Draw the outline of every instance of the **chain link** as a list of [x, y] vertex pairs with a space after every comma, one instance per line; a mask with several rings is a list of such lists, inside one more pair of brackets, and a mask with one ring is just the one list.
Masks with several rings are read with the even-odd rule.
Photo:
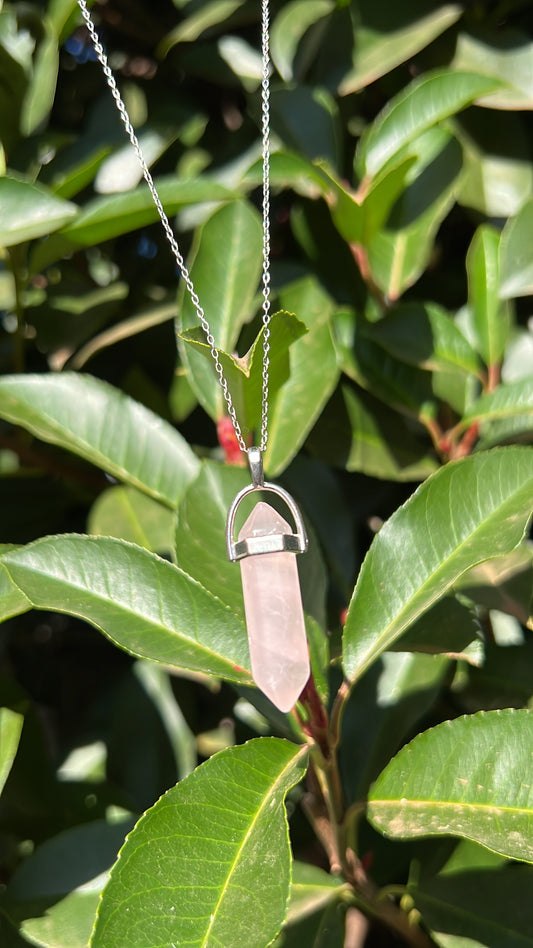
[[[145, 180], [150, 192], [175, 259], [208, 343], [227, 409], [240, 449], [247, 454], [248, 449], [239, 423], [211, 329], [160, 198], [108, 61], [85, 0], [78, 0], [93, 46], [127, 134], [135, 152]], [[266, 450], [268, 435], [270, 340], [270, 160], [270, 65], [269, 42], [269, 0], [262, 0], [262, 154], [263, 176], [262, 206], [263, 228], [262, 294], [263, 352], [260, 445], [261, 452]]]

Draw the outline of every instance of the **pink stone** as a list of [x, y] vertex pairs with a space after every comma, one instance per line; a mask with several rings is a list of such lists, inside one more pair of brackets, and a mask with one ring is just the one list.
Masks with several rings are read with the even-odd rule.
[[[282, 712], [287, 712], [293, 707], [309, 677], [310, 669], [299, 580], [295, 552], [275, 552], [250, 555], [240, 559], [242, 583], [253, 678], [258, 687]], [[252, 537], [293, 533], [290, 526], [268, 503], [258, 502], [239, 533], [239, 541]]]

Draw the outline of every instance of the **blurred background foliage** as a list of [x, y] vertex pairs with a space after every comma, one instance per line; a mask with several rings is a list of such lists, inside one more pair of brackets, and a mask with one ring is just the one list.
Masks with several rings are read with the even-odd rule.
[[[533, 134], [533, 4], [520, 0], [443, 3], [438, 0], [291, 0], [272, 4], [272, 264], [274, 309], [296, 314], [277, 323], [267, 472], [295, 492], [312, 519], [329, 571], [326, 620], [335, 644], [361, 559], [379, 525], [434, 469], [480, 448], [531, 440], [533, 429]], [[232, 458], [217, 385], [153, 206], [73, 1], [0, 3], [0, 370], [1, 374], [84, 372], [112, 384], [179, 428], [200, 457]], [[69, 891], [57, 868], [65, 854], [96, 853], [79, 878], [91, 878], [110, 864], [131, 818], [214, 750], [270, 729], [268, 723], [227, 685], [174, 677], [117, 651], [91, 627], [63, 615], [31, 613], [5, 624], [0, 641], [0, 705], [26, 713], [23, 739], [0, 806], [0, 881], [17, 880], [12, 890], [24, 936], [0, 913], [1, 944], [86, 945], [85, 929], [71, 919], [94, 913], [94, 892], [72, 906], [60, 899]], [[231, 355], [247, 353], [259, 329], [257, 286], [260, 247], [259, 4], [248, 0], [110, 0], [92, 5], [93, 13], [143, 148], [222, 349], [246, 428], [256, 425], [257, 368], [245, 382]], [[528, 706], [533, 689], [533, 658], [525, 630], [531, 619], [531, 553], [526, 546], [515, 564], [496, 578], [479, 569], [463, 593], [472, 607], [462, 615], [488, 656], [417, 669], [414, 679], [379, 663], [358, 692], [346, 726], [358, 729], [356, 709], [382, 701], [370, 738], [389, 729], [388, 753], [422, 726], [481, 707]], [[174, 555], [174, 512], [104, 474], [87, 459], [11, 425], [6, 392], [0, 395], [0, 542], [22, 544], [45, 534], [74, 531], [123, 537], [170, 558]], [[413, 847], [383, 842], [368, 828], [377, 877], [383, 885], [404, 880]], [[292, 824], [296, 851], [318, 859], [307, 824], [297, 815]], [[405, 702], [401, 723], [391, 721], [375, 675]], [[59, 904], [57, 924], [24, 923], [34, 907]], [[347, 775], [354, 792], [378, 771]], [[40, 842], [48, 846], [40, 865], [24, 861]], [[230, 310], [217, 315], [222, 286], [233, 296]], [[394, 944], [393, 937], [371, 932], [369, 944]], [[494, 657], [495, 643], [508, 645], [504, 660]]]

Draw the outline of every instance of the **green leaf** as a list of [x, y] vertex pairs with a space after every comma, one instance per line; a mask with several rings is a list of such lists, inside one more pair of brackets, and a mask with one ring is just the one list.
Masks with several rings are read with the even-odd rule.
[[344, 632], [344, 666], [347, 677], [353, 681], [366, 670], [383, 650], [391, 646], [407, 628], [444, 594], [462, 574], [476, 564], [511, 551], [522, 539], [531, 511], [531, 492], [533, 485], [533, 449], [509, 447], [473, 456], [451, 464], [432, 475], [384, 525], [376, 536], [364, 561], [350, 605]]
[[272, 127], [287, 148], [306, 157], [310, 161], [325, 160], [335, 168], [340, 165], [340, 154], [339, 150], [341, 131], [338, 105], [334, 98], [323, 88], [300, 84], [275, 88], [271, 96], [271, 107]]
[[357, 159], [361, 175], [375, 175], [385, 163], [402, 148], [432, 126], [460, 111], [482, 94], [487, 94], [501, 85], [498, 81], [469, 72], [447, 71], [426, 74], [415, 80], [392, 99], [368, 129], [360, 140]]
[[177, 27], [166, 36], [160, 44], [157, 51], [160, 56], [165, 57], [173, 46], [185, 42], [193, 42], [210, 29], [223, 25], [228, 18], [242, 6], [242, 0], [211, 0], [211, 2], [204, 3], [188, 17], [183, 20]]
[[265, 469], [270, 477], [275, 477], [284, 469], [297, 453], [333, 391], [339, 376], [336, 353], [331, 332], [332, 302], [313, 277], [305, 277], [285, 288], [279, 297], [284, 309], [295, 312], [308, 329], [308, 333], [293, 344], [290, 351], [290, 378], [274, 397], [269, 414], [268, 446], [265, 456]]
[[[533, 377], [528, 377], [514, 382], [502, 383], [493, 391], [484, 394], [473, 403], [461, 420], [461, 428], [466, 428], [475, 423], [480, 423], [485, 434], [485, 425], [491, 422], [502, 422], [510, 420], [518, 421], [521, 431], [533, 429]], [[501, 429], [504, 436], [505, 436], [505, 429]]]
[[520, 113], [504, 112], [475, 108], [467, 111], [454, 120], [454, 130], [463, 146], [464, 172], [457, 203], [481, 212], [487, 218], [506, 218], [517, 213], [533, 193], [533, 170], [530, 160], [530, 144], [527, 128]]
[[439, 227], [455, 202], [460, 183], [462, 170], [462, 153], [458, 142], [441, 128], [431, 128], [409, 146], [409, 150], [419, 151], [418, 159], [407, 172], [408, 186], [397, 202], [384, 228], [373, 237], [368, 246], [368, 264], [373, 280], [390, 300], [395, 300], [416, 281], [426, 268], [434, 251], [434, 242]]
[[533, 626], [532, 618], [533, 614], [533, 549], [528, 542], [524, 542], [508, 555], [487, 561], [466, 572], [458, 584], [458, 591], [470, 598], [473, 602], [482, 604], [485, 608], [499, 610], [515, 617], [524, 625]]
[[533, 862], [533, 847], [531, 829], [533, 821], [533, 790], [531, 784], [531, 749], [533, 745], [533, 712], [507, 709], [503, 711], [483, 712], [449, 721], [420, 734], [390, 762], [370, 791], [368, 813], [373, 825], [387, 836], [404, 839], [420, 836], [450, 835], [468, 838], [510, 858]]
[[499, 255], [500, 233], [488, 225], [483, 225], [477, 229], [466, 256], [469, 303], [473, 318], [473, 326], [477, 348], [487, 366], [497, 365], [502, 359], [509, 333], [509, 318], [506, 309], [499, 300], [500, 279], [499, 274]]
[[[54, 238], [37, 247], [32, 257], [32, 267], [34, 271], [40, 270], [61, 257], [81, 247], [92, 246], [158, 221], [159, 215], [147, 186], [144, 182], [133, 191], [96, 198], [87, 203], [71, 225], [63, 228]], [[173, 215], [185, 206], [208, 202], [233, 200], [236, 195], [217, 182], [206, 178], [182, 179], [172, 176], [155, 179], [155, 184], [167, 215]], [[38, 236], [58, 228], [52, 227], [30, 236]], [[61, 226], [73, 215], [69, 214], [56, 226]]]
[[340, 95], [348, 95], [365, 87], [409, 59], [424, 48], [459, 19], [463, 11], [461, 5], [453, 3], [431, 2], [424, 0], [409, 0], [399, 5], [392, 4], [387, 0], [359, 0], [357, 7], [359, 22], [355, 29], [354, 60], [353, 68], [343, 79], [339, 88]]
[[[347, 471], [358, 471], [372, 477], [396, 481], [412, 481], [423, 480], [439, 467], [437, 461], [399, 418], [397, 414], [366, 393], [353, 387], [343, 386], [342, 393], [351, 430], [351, 440], [344, 457], [333, 456], [333, 461], [344, 465]], [[317, 428], [317, 441], [312, 442], [317, 446], [335, 434], [331, 429], [332, 419], [325, 419], [326, 430], [322, 430], [320, 422]], [[332, 457], [326, 449], [326, 457]]]
[[78, 208], [73, 204], [59, 198], [42, 186], [6, 175], [0, 178], [0, 246], [8, 247], [49, 234], [61, 227], [78, 213]]
[[284, 920], [290, 884], [290, 851], [284, 801], [287, 792], [304, 775], [306, 750], [279, 739], [265, 738], [219, 752], [167, 793], [141, 819], [124, 846], [105, 888], [90, 948], [150, 948], [183, 944], [211, 946], [231, 944], [232, 948], [262, 948], [276, 936]]
[[[259, 425], [261, 419], [262, 399], [263, 346], [264, 330], [261, 329], [252, 346], [242, 358], [217, 349], [218, 354], [242, 431], [245, 437]], [[293, 315], [288, 313], [277, 313], [272, 316], [270, 328], [269, 391], [271, 400], [290, 375], [290, 348], [294, 342], [307, 332], [305, 325]], [[180, 333], [179, 339], [205, 357], [208, 361], [212, 370], [214, 369], [212, 352], [200, 327]]]
[[432, 936], [441, 948], [525, 948], [533, 943], [533, 914], [529, 895], [533, 881], [533, 872], [529, 866], [510, 866], [502, 868], [484, 869], [458, 872], [451, 876], [440, 875], [409, 889], [415, 904]]
[[174, 538], [175, 514], [165, 506], [132, 487], [115, 486], [102, 492], [91, 508], [88, 519], [88, 532], [93, 535], [119, 538], [136, 544], [155, 553], [170, 554], [174, 548]]
[[[254, 301], [261, 269], [262, 230], [259, 215], [249, 203], [241, 201], [219, 209], [203, 226], [197, 235], [189, 268], [192, 279], [217, 347], [225, 352], [234, 350], [242, 324], [253, 314]], [[181, 356], [188, 371], [190, 384], [200, 402], [211, 417], [216, 420], [223, 416], [225, 405], [221, 387], [212, 362], [208, 363], [202, 354], [194, 351], [180, 341]], [[183, 288], [179, 317], [179, 332], [198, 326], [198, 317], [189, 295]]]
[[442, 688], [449, 664], [446, 657], [404, 653], [385, 653], [369, 674], [353, 689], [344, 712], [340, 754], [341, 766], [349, 802], [360, 801], [365, 798], [370, 784], [408, 736], [412, 734], [415, 723], [428, 712]]
[[501, 234], [500, 251], [500, 282], [499, 291], [502, 299], [511, 299], [515, 297], [533, 295], [533, 200], [529, 200], [515, 217], [508, 220]]
[[432, 371], [447, 370], [476, 375], [480, 373], [479, 359], [475, 351], [449, 314], [437, 304], [409, 302], [398, 306], [388, 312], [384, 318], [375, 323], [369, 324], [366, 330], [366, 335], [375, 341], [389, 354], [407, 363]]
[[179, 505], [175, 536], [175, 544], [177, 563], [184, 571], [202, 583], [205, 588], [218, 597], [238, 615], [243, 615], [242, 584], [238, 565], [228, 560], [225, 547], [225, 528], [229, 508], [238, 491], [249, 483], [249, 474], [245, 469], [204, 461], [197, 477], [186, 490]]
[[315, 948], [337, 948], [343, 942], [344, 928], [344, 913], [342, 909], [341, 896], [346, 887], [341, 878], [333, 876], [312, 865], [295, 861], [293, 865], [293, 874], [287, 918], [282, 931], [274, 943], [275, 948], [296, 948], [303, 945], [311, 945]]
[[102, 820], [93, 820], [90, 824], [73, 827], [45, 841], [16, 870], [10, 882], [6, 895], [11, 916], [19, 921], [21, 932], [35, 944], [48, 948], [87, 948], [95, 917], [101, 891], [127, 831], [132, 828], [133, 820], [122, 820], [117, 823], [107, 823]]
[[[12, 617], [28, 611], [31, 607], [31, 603], [27, 599], [11, 580], [7, 572], [0, 564], [0, 621], [4, 621]], [[0, 552], [4, 552], [3, 548]]]
[[469, 33], [463, 32], [459, 33], [452, 67], [459, 70], [467, 69], [500, 81], [500, 88], [490, 94], [482, 93], [477, 104], [486, 106], [491, 109], [525, 110], [533, 108], [533, 76], [531, 68], [531, 62], [533, 54], [533, 43], [529, 34], [521, 30], [500, 25], [495, 29], [479, 29]]
[[250, 684], [248, 647], [244, 622], [201, 585], [177, 567], [140, 548], [115, 539], [67, 535], [45, 538], [4, 556], [2, 562], [12, 578], [35, 607], [75, 615], [93, 624], [121, 648], [133, 654], [180, 668]]
[[293, 0], [282, 7], [276, 18], [271, 29], [270, 43], [272, 60], [283, 80], [287, 82], [293, 79], [294, 61], [298, 47], [302, 38], [309, 28], [329, 14], [334, 8], [334, 0]]
[[0, 417], [25, 428], [41, 439], [70, 450], [113, 475], [172, 507], [176, 506], [186, 485], [197, 473], [199, 462], [181, 435], [148, 409], [101, 380], [74, 373], [5, 376], [0, 379]]
[[23, 101], [21, 113], [21, 130], [24, 136], [30, 136], [48, 116], [52, 108], [55, 94], [59, 62], [58, 41], [57, 36], [48, 18], [44, 17], [41, 21], [43, 33], [35, 54], [32, 77]]
[[443, 654], [456, 660], [463, 659], [476, 666], [482, 662], [484, 653], [481, 624], [474, 610], [461, 603], [453, 596], [446, 596], [439, 600], [411, 626], [407, 632], [391, 647], [394, 651], [417, 652], [433, 654]]
[[17, 751], [24, 721], [24, 716], [9, 708], [4, 707], [0, 709], [0, 796], [6, 782]]

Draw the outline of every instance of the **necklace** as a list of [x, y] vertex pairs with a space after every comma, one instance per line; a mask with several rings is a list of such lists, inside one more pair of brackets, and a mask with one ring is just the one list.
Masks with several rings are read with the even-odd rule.
[[[307, 550], [306, 530], [299, 509], [290, 494], [282, 488], [264, 480], [262, 457], [268, 442], [270, 337], [270, 91], [269, 0], [261, 0], [262, 80], [261, 85], [262, 147], [263, 182], [262, 194], [263, 249], [262, 254], [262, 293], [263, 353], [260, 433], [258, 446], [247, 447], [236, 413], [211, 329], [160, 198], [90, 14], [85, 0], [78, 0], [94, 49], [155, 205], [167, 239], [207, 340], [228, 413], [240, 448], [248, 457], [253, 482], [238, 493], [229, 509], [226, 530], [226, 544], [229, 560], [240, 563], [244, 603], [253, 678], [257, 686], [284, 713], [293, 707], [308, 679], [310, 671], [303, 610], [295, 554]], [[257, 503], [235, 539], [235, 521], [240, 502], [250, 494], [262, 491], [273, 493], [284, 502], [293, 517], [296, 533], [273, 507], [261, 500]]]

